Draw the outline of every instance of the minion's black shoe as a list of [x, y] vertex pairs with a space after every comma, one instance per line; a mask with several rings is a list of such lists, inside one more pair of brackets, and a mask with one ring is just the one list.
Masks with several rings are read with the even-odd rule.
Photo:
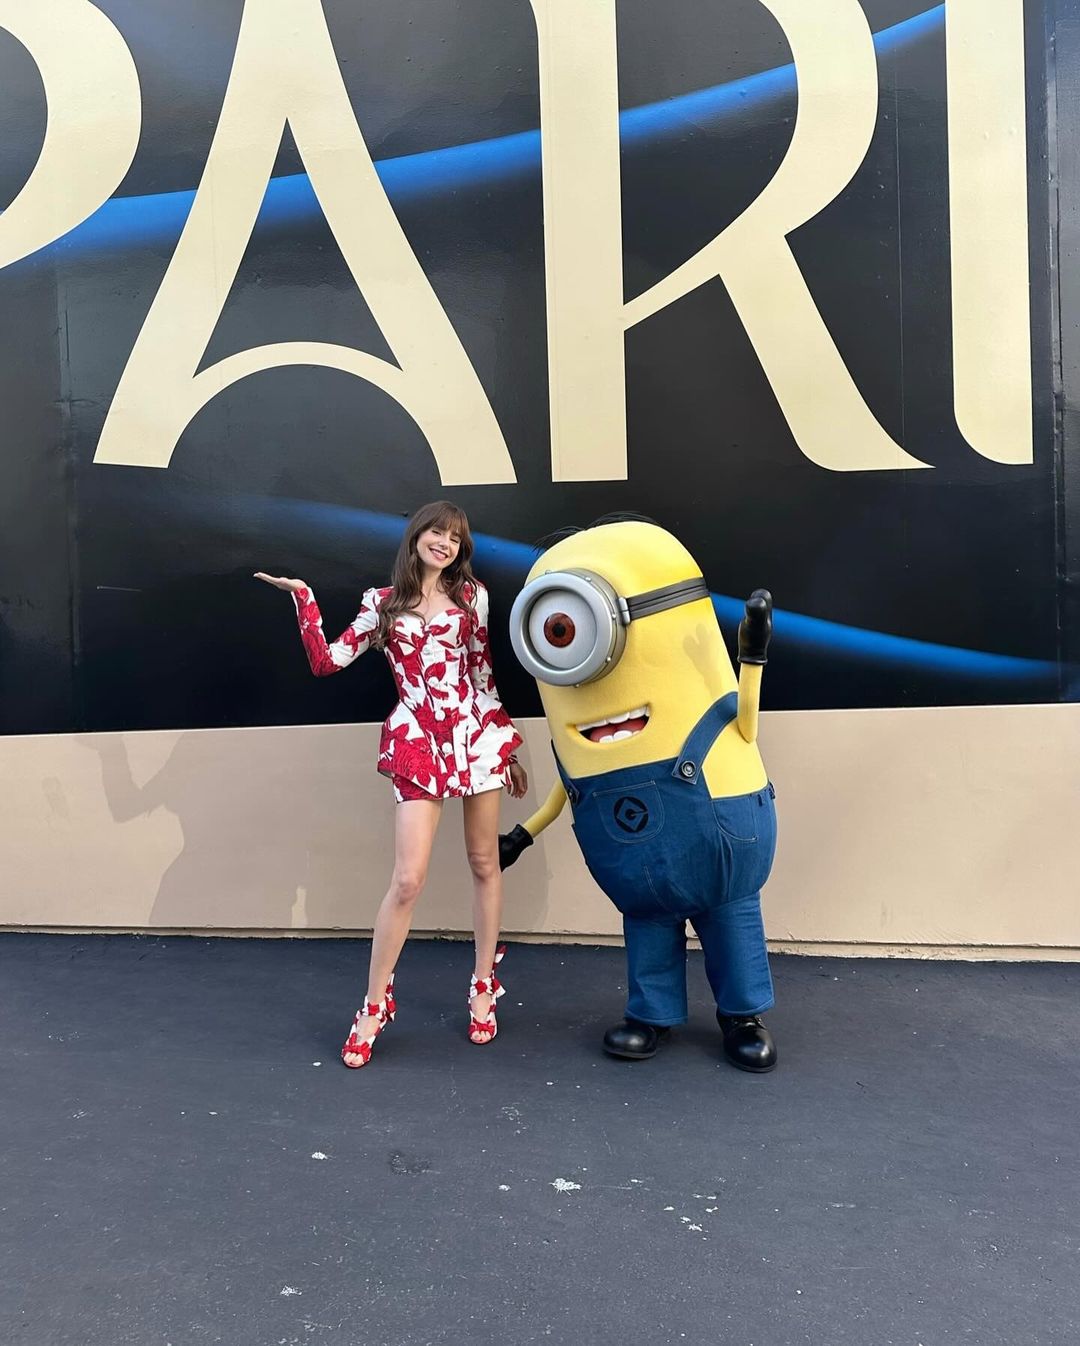
[[650, 1025], [628, 1018], [606, 1032], [603, 1041], [603, 1049], [610, 1055], [626, 1059], [636, 1060], [647, 1059], [655, 1054], [659, 1045], [669, 1034], [669, 1028]]
[[774, 1069], [778, 1059], [775, 1043], [769, 1031], [757, 1016], [726, 1016], [717, 1011], [717, 1021], [723, 1033], [723, 1052], [728, 1062], [739, 1069], [755, 1073], [765, 1073]]

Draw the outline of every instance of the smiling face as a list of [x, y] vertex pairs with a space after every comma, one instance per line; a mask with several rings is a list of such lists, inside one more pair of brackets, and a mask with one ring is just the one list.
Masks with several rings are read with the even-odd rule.
[[[529, 645], [546, 665], [557, 671], [587, 666], [591, 650], [599, 650], [593, 677], [579, 685], [559, 685], [540, 679], [538, 685], [557, 756], [572, 777], [578, 778], [676, 757], [691, 728], [714, 701], [738, 685], [709, 597], [636, 618], [624, 627], [625, 643], [610, 644], [608, 630], [596, 617], [600, 609], [573, 577], [586, 573], [608, 585], [617, 602], [700, 576], [700, 569], [680, 542], [658, 526], [627, 522], [596, 527], [562, 540], [542, 555], [530, 572], [529, 581], [549, 575], [552, 587], [539, 596], [522, 618]], [[565, 583], [554, 573], [571, 575]]]
[[461, 537], [456, 528], [433, 525], [418, 535], [416, 542], [416, 550], [421, 563], [427, 568], [441, 573], [451, 566], [458, 555], [461, 545]]
[[622, 655], [607, 674], [579, 687], [537, 683], [557, 756], [572, 777], [579, 778], [676, 757], [694, 724], [715, 700], [738, 686], [710, 601], [706, 599], [630, 622]]

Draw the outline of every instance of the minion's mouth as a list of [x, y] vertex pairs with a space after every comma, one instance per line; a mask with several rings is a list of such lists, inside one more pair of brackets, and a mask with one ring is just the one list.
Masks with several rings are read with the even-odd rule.
[[575, 726], [577, 732], [594, 744], [605, 744], [625, 740], [638, 734], [647, 726], [650, 716], [650, 707], [644, 706], [603, 720]]

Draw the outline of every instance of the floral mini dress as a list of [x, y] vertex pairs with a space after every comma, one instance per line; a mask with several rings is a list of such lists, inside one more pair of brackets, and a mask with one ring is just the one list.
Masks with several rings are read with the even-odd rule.
[[[488, 593], [480, 583], [466, 589], [467, 608], [452, 607], [428, 621], [413, 613], [398, 614], [385, 648], [400, 699], [382, 727], [377, 769], [393, 779], [396, 801], [465, 797], [507, 785], [513, 755], [522, 740], [499, 698], [493, 675], [488, 632]], [[342, 671], [366, 651], [378, 624], [379, 608], [393, 590], [373, 587], [364, 592], [359, 613], [343, 633], [330, 643], [324, 636], [321, 614], [312, 591], [304, 586], [293, 593], [301, 636], [312, 672], [321, 677]]]

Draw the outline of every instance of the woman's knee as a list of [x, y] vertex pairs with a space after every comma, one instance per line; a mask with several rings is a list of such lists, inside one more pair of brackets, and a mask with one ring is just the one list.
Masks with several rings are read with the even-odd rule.
[[408, 869], [399, 871], [395, 870], [390, 889], [389, 896], [396, 905], [403, 907], [410, 907], [414, 905], [423, 889], [426, 878], [426, 873], [420, 870]]
[[494, 877], [499, 873], [498, 854], [497, 848], [486, 846], [481, 848], [468, 848], [467, 852], [468, 862], [473, 875], [476, 879], [485, 881]]

